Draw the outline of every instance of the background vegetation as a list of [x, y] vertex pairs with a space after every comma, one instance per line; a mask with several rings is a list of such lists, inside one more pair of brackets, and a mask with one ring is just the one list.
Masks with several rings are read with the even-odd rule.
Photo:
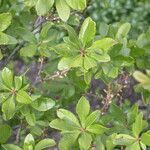
[[150, 45], [150, 0], [62, 0], [0, 0], [0, 106], [0, 149], [5, 150], [41, 150], [43, 149], [54, 150], [146, 150], [150, 149]]

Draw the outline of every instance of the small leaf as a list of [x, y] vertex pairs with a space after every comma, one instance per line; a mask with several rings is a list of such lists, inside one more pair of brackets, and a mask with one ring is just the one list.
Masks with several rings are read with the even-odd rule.
[[12, 132], [12, 130], [10, 126], [6, 125], [0, 125], [0, 144], [7, 142], [8, 138], [11, 136]]
[[66, 22], [68, 19], [70, 15], [70, 8], [66, 2], [65, 0], [56, 0], [56, 8], [59, 16], [62, 20]]
[[34, 113], [31, 112], [29, 113], [25, 116], [27, 123], [31, 126], [35, 126], [36, 122], [36, 118]]
[[46, 111], [54, 107], [55, 105], [55, 101], [50, 98], [40, 98], [31, 103], [31, 106], [35, 109], [39, 111]]
[[0, 45], [7, 45], [9, 41], [9, 37], [7, 36], [8, 35], [2, 32], [0, 32]]
[[88, 17], [89, 18], [86, 18], [81, 27], [79, 34], [79, 38], [82, 42], [84, 46], [88, 45], [93, 39], [95, 35], [96, 31], [96, 24], [92, 19]]
[[136, 80], [141, 83], [150, 83], [150, 78], [141, 72], [139, 71], [135, 71], [133, 75]]
[[84, 97], [81, 97], [76, 106], [76, 112], [78, 115], [82, 124], [83, 125], [86, 118], [89, 113], [90, 109], [90, 105], [88, 100]]
[[25, 91], [21, 90], [17, 92], [16, 99], [19, 103], [28, 104], [32, 102], [32, 99], [31, 98]]
[[78, 127], [73, 124], [72, 123], [72, 122], [65, 120], [60, 119], [56, 119], [50, 122], [50, 127], [58, 130], [65, 131], [71, 131], [79, 129], [79, 127]]
[[86, 6], [86, 0], [77, 0], [79, 1], [71, 0], [66, 0], [67, 4], [72, 8], [76, 10], [83, 10]]
[[103, 38], [103, 39], [95, 41], [90, 48], [87, 49], [96, 50], [103, 50], [107, 52], [110, 48], [116, 44], [117, 44], [117, 42], [111, 38]]
[[20, 49], [20, 55], [26, 57], [33, 57], [36, 53], [37, 49], [37, 45], [33, 44], [30, 44]]
[[116, 38], [120, 39], [121, 38], [126, 37], [129, 31], [130, 31], [131, 25], [130, 23], [123, 23], [125, 24], [121, 25], [116, 35]]
[[23, 83], [23, 79], [22, 76], [15, 76], [15, 80], [14, 78], [15, 82], [15, 88], [16, 90], [20, 90], [20, 88], [21, 88]]
[[34, 137], [30, 134], [28, 134], [25, 138], [24, 143], [23, 150], [29, 150], [29, 149], [33, 150], [33, 148], [35, 144]]
[[61, 119], [63, 119], [69, 121], [71, 124], [71, 122], [78, 126], [80, 126], [79, 122], [75, 115], [71, 112], [67, 110], [63, 109], [59, 109], [57, 112], [57, 116]]
[[145, 122], [143, 120], [143, 115], [141, 112], [136, 118], [136, 119], [132, 126], [132, 131], [134, 136], [137, 137], [138, 137], [142, 130], [145, 128], [145, 123], [144, 125]]
[[129, 135], [123, 134], [119, 134], [118, 136], [117, 134], [113, 142], [115, 145], [129, 145], [135, 142], [136, 140], [137, 139]]
[[1, 146], [6, 150], [23, 150], [21, 148], [13, 144], [6, 144]]
[[99, 119], [100, 115], [100, 111], [97, 110], [93, 112], [86, 118], [85, 123], [85, 127], [87, 127], [91, 125], [96, 121]]
[[8, 98], [2, 105], [2, 110], [4, 117], [5, 120], [10, 120], [13, 116], [15, 112], [15, 103], [13, 95], [12, 97]]
[[82, 133], [78, 140], [80, 148], [80, 149], [87, 150], [89, 149], [91, 145], [92, 139], [91, 135], [85, 132], [83, 133]]
[[140, 146], [138, 142], [136, 142], [132, 144], [127, 146], [126, 149], [127, 150], [141, 150]]
[[1, 13], [0, 16], [0, 23], [1, 21], [0, 26], [0, 31], [2, 31], [6, 30], [11, 23], [11, 21], [12, 17], [10, 13]]
[[150, 146], [150, 130], [142, 134], [141, 139], [142, 143], [143, 143], [148, 146]]
[[13, 84], [13, 74], [8, 68], [4, 68], [2, 71], [2, 79], [4, 83], [8, 88], [12, 88]]
[[74, 132], [70, 132], [69, 134], [69, 132], [63, 135], [63, 136], [60, 141], [58, 146], [60, 150], [67, 150], [72, 149], [72, 148], [80, 133], [81, 132], [75, 131]]
[[56, 144], [54, 140], [50, 139], [43, 139], [45, 140], [41, 140], [40, 142], [36, 144], [35, 149], [36, 150], [41, 150], [47, 148], [49, 148], [55, 145]]
[[101, 135], [102, 134], [109, 129], [99, 124], [93, 124], [89, 126], [85, 129], [88, 131], [92, 133]]
[[54, 0], [38, 0], [36, 4], [36, 10], [38, 15], [41, 16], [42, 16], [46, 15], [53, 5], [54, 4]]

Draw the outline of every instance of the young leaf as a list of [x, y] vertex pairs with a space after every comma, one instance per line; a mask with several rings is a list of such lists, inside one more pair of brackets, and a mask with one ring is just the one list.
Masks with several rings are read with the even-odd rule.
[[1, 146], [6, 150], [23, 150], [21, 148], [13, 144], [6, 144]]
[[45, 139], [43, 140], [42, 140], [38, 143], [36, 144], [35, 149], [36, 150], [40, 150], [54, 146], [56, 144], [54, 140], [50, 139]]
[[100, 115], [100, 111], [97, 110], [93, 112], [86, 118], [85, 123], [85, 127], [88, 127], [89, 126], [99, 119]]
[[119, 134], [118, 136], [117, 134], [113, 142], [115, 145], [129, 145], [135, 142], [136, 140], [137, 139], [129, 135], [123, 134]]
[[132, 131], [134, 136], [137, 137], [138, 137], [141, 132], [145, 127], [144, 126], [143, 115], [141, 112], [136, 118], [136, 119], [132, 126]]
[[57, 112], [57, 116], [61, 119], [63, 119], [69, 121], [71, 124], [71, 122], [76, 125], [79, 126], [80, 126], [79, 122], [75, 115], [71, 112], [67, 110], [63, 109], [59, 109]]
[[65, 0], [56, 0], [56, 8], [59, 16], [62, 20], [66, 22], [68, 19], [70, 15], [70, 8], [66, 2]]
[[86, 0], [77, 0], [79, 1], [71, 0], [66, 0], [67, 4], [72, 8], [76, 10], [83, 10], [86, 6]]
[[0, 31], [2, 31], [6, 30], [11, 23], [11, 21], [12, 17], [10, 13], [1, 13], [0, 16], [0, 23], [1, 21], [0, 26]]
[[33, 57], [36, 53], [37, 49], [37, 45], [33, 44], [30, 44], [26, 46], [22, 48], [21, 47], [20, 54], [21, 56], [26, 57]]
[[31, 103], [31, 106], [35, 109], [39, 111], [46, 111], [54, 107], [55, 105], [55, 101], [50, 98], [40, 98], [36, 100]]
[[0, 32], [0, 45], [7, 45], [9, 41], [9, 39], [8, 35], [2, 32]]
[[109, 129], [99, 124], [93, 124], [89, 126], [85, 129], [88, 131], [92, 133], [101, 135], [102, 134]]
[[21, 90], [17, 92], [16, 99], [19, 103], [28, 104], [32, 102], [32, 99], [31, 98], [25, 91]]
[[38, 0], [36, 4], [36, 10], [38, 15], [41, 16], [42, 16], [46, 15], [53, 5], [54, 4], [54, 0]]
[[79, 38], [82, 42], [84, 46], [88, 45], [88, 43], [90, 43], [93, 39], [95, 35], [96, 31], [96, 25], [94, 21], [90, 18], [88, 18], [90, 17], [86, 18], [81, 27], [79, 34]]
[[126, 150], [141, 150], [140, 146], [138, 142], [136, 142], [126, 147]]
[[91, 145], [92, 139], [91, 135], [85, 132], [84, 133], [83, 132], [79, 138], [78, 142], [79, 142], [80, 149], [83, 150], [81, 149], [85, 150], [88, 150], [89, 149]]
[[27, 123], [31, 126], [35, 126], [36, 122], [36, 118], [34, 113], [31, 112], [29, 113], [25, 116]]
[[141, 72], [139, 71], [135, 71], [133, 74], [134, 77], [138, 82], [143, 83], [150, 83], [150, 78]]
[[142, 134], [141, 139], [142, 143], [143, 143], [148, 146], [150, 146], [150, 130]]
[[0, 144], [5, 143], [11, 135], [12, 134], [12, 130], [10, 126], [6, 125], [0, 125]]
[[117, 42], [111, 38], [105, 38], [98, 40], [94, 42], [90, 48], [87, 49], [94, 50], [103, 50], [107, 52], [110, 48], [116, 44], [117, 44]]
[[72, 149], [72, 147], [77, 139], [80, 133], [79, 131], [77, 131], [73, 132], [64, 134], [60, 141], [58, 146], [60, 150], [67, 150]]
[[4, 68], [2, 71], [2, 79], [4, 83], [8, 88], [12, 88], [13, 84], [13, 74], [8, 68]]
[[14, 96], [12, 96], [6, 100], [2, 105], [2, 110], [4, 117], [4, 119], [9, 120], [12, 118], [15, 112], [15, 107]]
[[130, 31], [131, 25], [130, 23], [123, 23], [125, 24], [121, 25], [116, 35], [116, 38], [120, 39], [121, 38], [126, 37], [129, 31]]
[[16, 90], [20, 90], [20, 88], [21, 88], [23, 83], [23, 79], [22, 76], [15, 76], [14, 80], [15, 82], [15, 88]]
[[81, 97], [76, 106], [76, 113], [77, 113], [79, 117], [81, 122], [84, 123], [84, 122], [86, 118], [89, 113], [90, 109], [90, 105], [88, 100], [84, 97]]
[[57, 119], [54, 120], [50, 122], [50, 127], [58, 130], [65, 131], [71, 131], [79, 129], [79, 128], [70, 122], [65, 120]]
[[34, 137], [30, 134], [28, 134], [25, 139], [24, 142], [23, 150], [27, 150], [31, 149], [32, 150], [35, 144]]

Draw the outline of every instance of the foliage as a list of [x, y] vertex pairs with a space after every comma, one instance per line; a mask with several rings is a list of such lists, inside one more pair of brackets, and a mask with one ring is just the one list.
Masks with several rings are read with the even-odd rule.
[[[144, 150], [149, 149], [150, 145], [149, 107], [150, 103], [150, 35], [149, 20], [143, 18], [148, 18], [150, 2], [146, 1], [131, 0], [123, 1], [113, 1], [103, 0], [99, 5], [99, 1], [81, 0], [15, 0], [0, 0], [0, 69], [0, 149], [9, 150], [39, 150], [52, 148], [63, 150], [90, 150], [94, 149], [99, 150]], [[131, 97], [127, 94], [131, 92]], [[137, 17], [143, 17], [141, 20]], [[109, 13], [110, 17], [106, 17]], [[125, 9], [122, 8], [125, 4]], [[116, 14], [123, 14], [121, 16]]]

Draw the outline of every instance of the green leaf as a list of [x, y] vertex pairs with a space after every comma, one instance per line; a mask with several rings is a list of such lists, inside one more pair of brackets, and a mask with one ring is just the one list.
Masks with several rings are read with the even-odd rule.
[[69, 121], [71, 124], [71, 122], [78, 126], [80, 126], [79, 122], [75, 115], [71, 112], [67, 110], [63, 109], [59, 109], [57, 112], [57, 116], [61, 119], [63, 119]]
[[84, 150], [88, 150], [89, 149], [91, 145], [92, 139], [91, 135], [85, 132], [83, 133], [82, 133], [78, 140], [79, 144], [81, 150], [83, 149]]
[[[89, 69], [94, 67], [97, 66], [97, 63], [93, 58], [86, 56], [82, 59], [84, 59], [83, 62], [83, 66], [82, 66], [85, 70], [89, 70]], [[80, 57], [82, 58], [81, 55]]]
[[100, 111], [98, 110], [97, 110], [93, 112], [86, 118], [85, 123], [85, 127], [87, 127], [91, 125], [97, 121], [99, 119], [100, 115]]
[[0, 61], [3, 57], [3, 55], [1, 49], [0, 52]]
[[7, 35], [5, 33], [1, 32], [0, 33], [0, 45], [7, 45], [9, 41], [9, 39]]
[[66, 24], [64, 24], [62, 25], [61, 26], [66, 29], [64, 30], [67, 30], [69, 35], [69, 40], [75, 44], [76, 48], [80, 48], [81, 44], [78, 38], [76, 31], [70, 26]]
[[84, 46], [88, 45], [93, 39], [95, 35], [96, 31], [96, 23], [89, 17], [87, 18], [86, 18], [81, 27], [79, 34], [79, 38], [82, 42]]
[[94, 42], [90, 48], [87, 49], [94, 50], [103, 50], [107, 52], [110, 48], [116, 44], [117, 44], [117, 42], [111, 38], [105, 38], [98, 40]]
[[23, 79], [22, 76], [15, 76], [14, 80], [15, 82], [15, 88], [16, 90], [20, 90], [20, 88], [21, 88], [23, 83]]
[[150, 130], [142, 134], [141, 139], [142, 143], [143, 143], [148, 146], [150, 146]]
[[131, 25], [130, 23], [123, 23], [125, 24], [121, 25], [116, 35], [116, 38], [120, 39], [121, 38], [126, 37], [129, 31], [130, 31]]
[[2, 105], [2, 110], [4, 117], [5, 120], [10, 120], [13, 116], [15, 112], [15, 104], [14, 97], [12, 96], [6, 100]]
[[27, 41], [31, 43], [36, 43], [36, 39], [33, 33], [26, 28], [21, 27], [17, 28], [17, 32], [16, 30], [18, 36], [22, 38], [24, 41]]
[[1, 13], [0, 16], [0, 23], [1, 21], [0, 26], [0, 31], [2, 31], [6, 30], [11, 23], [11, 21], [12, 17], [10, 13]]
[[76, 106], [76, 112], [78, 115], [83, 126], [85, 120], [88, 115], [90, 110], [90, 106], [89, 102], [85, 97], [81, 97]]
[[42, 140], [38, 143], [36, 144], [35, 149], [36, 150], [40, 150], [54, 146], [56, 144], [54, 140], [50, 139], [45, 139], [43, 140]]
[[137, 142], [133, 143], [133, 144], [126, 147], [126, 150], [141, 150], [140, 146], [138, 142]]
[[141, 112], [136, 118], [136, 119], [132, 126], [132, 131], [134, 136], [137, 137], [138, 137], [141, 132], [145, 127], [144, 126], [143, 115]]
[[80, 128], [74, 125], [76, 124], [72, 124], [72, 122], [65, 120], [60, 119], [56, 119], [50, 122], [50, 127], [58, 130], [65, 131], [71, 131], [79, 129]]
[[10, 126], [6, 125], [0, 125], [0, 144], [7, 142], [7, 141], [11, 135], [12, 134], [12, 130]]
[[24, 143], [23, 150], [31, 150], [29, 149], [33, 150], [33, 148], [35, 144], [34, 137], [30, 134], [28, 134], [25, 138]]
[[136, 138], [133, 137], [129, 135], [123, 134], [118, 134], [117, 136], [116, 134], [114, 141], [112, 142], [116, 145], [130, 145], [136, 141]]
[[16, 99], [19, 103], [28, 104], [32, 102], [32, 99], [31, 98], [25, 91], [21, 90], [17, 92]]
[[53, 5], [54, 4], [54, 0], [38, 0], [36, 4], [36, 10], [38, 15], [41, 16], [42, 16], [46, 15]]
[[138, 82], [143, 83], [150, 83], [150, 78], [141, 72], [139, 71], [135, 71], [133, 74], [134, 77]]
[[60, 150], [67, 150], [72, 149], [72, 148], [80, 133], [81, 132], [75, 131], [73, 132], [72, 132], [64, 134], [60, 141], [58, 146]]
[[39, 111], [46, 111], [54, 107], [55, 105], [55, 101], [50, 98], [40, 98], [36, 100], [31, 103], [31, 106], [35, 109]]
[[70, 15], [70, 7], [68, 5], [65, 0], [61, 1], [63, 0], [56, 0], [56, 8], [59, 16], [62, 20], [66, 22], [68, 19]]
[[99, 124], [93, 124], [89, 126], [85, 129], [88, 131], [92, 133], [101, 135], [102, 134], [109, 129]]
[[58, 65], [58, 69], [61, 70], [69, 69], [70, 67], [71, 62], [72, 64], [72, 58], [71, 57], [65, 58], [67, 57], [63, 57], [59, 62]]
[[76, 1], [72, 0], [66, 0], [67, 4], [72, 8], [76, 10], [83, 10], [86, 6], [86, 0], [80, 0]]
[[12, 88], [13, 84], [13, 73], [12, 73], [10, 69], [9, 71], [9, 69], [5, 67], [2, 71], [2, 79], [4, 83], [8, 88]]
[[1, 146], [6, 150], [23, 150], [21, 148], [13, 144], [6, 144]]
[[33, 44], [30, 44], [20, 49], [20, 55], [26, 57], [33, 57], [36, 53], [37, 49], [37, 45]]
[[36, 122], [36, 118], [34, 113], [30, 112], [29, 111], [27, 115], [25, 115], [25, 116], [27, 123], [31, 126], [35, 126]]

